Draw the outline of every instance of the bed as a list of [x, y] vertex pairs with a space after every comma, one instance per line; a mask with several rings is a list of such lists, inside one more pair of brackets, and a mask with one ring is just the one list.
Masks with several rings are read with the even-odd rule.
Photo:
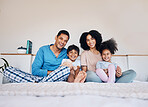
[[[81, 107], [146, 107], [148, 104], [148, 74], [146, 70], [145, 70], [148, 64], [147, 59], [148, 61], [148, 56], [139, 56], [135, 58], [135, 56], [114, 56], [112, 60], [120, 65], [123, 70], [124, 71], [132, 68], [136, 71], [137, 75], [136, 79], [134, 79], [139, 81], [134, 81], [134, 83], [117, 83], [113, 84], [101, 83], [95, 83], [91, 82], [83, 83], [70, 83], [64, 82], [44, 83], [8, 83], [4, 81], [2, 82], [7, 84], [0, 84], [0, 107], [48, 107]], [[28, 66], [22, 66], [25, 68], [30, 69]], [[14, 62], [10, 61], [12, 66]], [[23, 63], [17, 62], [21, 65]], [[30, 62], [30, 59], [27, 61]], [[26, 59], [28, 58], [24, 58], [22, 59]], [[24, 60], [22, 60], [26, 64]], [[14, 61], [14, 59], [11, 60]], [[23, 70], [26, 71], [28, 70]]]
[[108, 84], [106, 83], [95, 83], [91, 82], [85, 83], [75, 83], [59, 82], [51, 83], [12, 83], [4, 84], [0, 85], [0, 107], [30, 107], [38, 107], [42, 106], [57, 107], [57, 106], [64, 107], [100, 107], [98, 106], [105, 107], [113, 107], [111, 106], [118, 107], [144, 107], [148, 105], [148, 83], [146, 82], [123, 83]]

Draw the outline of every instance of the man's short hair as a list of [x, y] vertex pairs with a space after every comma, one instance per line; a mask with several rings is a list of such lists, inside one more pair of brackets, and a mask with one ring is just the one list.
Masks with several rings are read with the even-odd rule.
[[70, 36], [68, 32], [69, 31], [64, 30], [60, 30], [57, 35], [57, 37], [61, 35], [62, 34], [64, 34], [68, 36], [68, 40], [70, 37]]
[[78, 56], [79, 54], [79, 48], [77, 46], [73, 44], [74, 45], [70, 45], [67, 50], [67, 54], [74, 49], [75, 50], [78, 52]]

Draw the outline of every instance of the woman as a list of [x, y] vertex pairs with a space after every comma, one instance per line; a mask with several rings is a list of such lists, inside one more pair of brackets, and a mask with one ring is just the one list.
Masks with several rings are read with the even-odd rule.
[[[86, 82], [97, 82], [101, 83], [102, 82], [100, 78], [96, 75], [95, 70], [96, 72], [96, 65], [98, 61], [102, 61], [101, 55], [99, 51], [99, 48], [102, 42], [102, 38], [101, 34], [97, 31], [96, 30], [92, 30], [88, 32], [85, 32], [81, 35], [80, 40], [80, 44], [82, 49], [84, 49], [84, 50], [81, 55], [81, 61], [82, 71], [83, 69], [86, 73], [87, 72]], [[132, 82], [135, 77], [136, 77], [136, 72], [132, 70], [129, 70], [122, 73], [120, 67], [117, 67], [116, 76], [116, 82], [119, 83], [128, 83]]]

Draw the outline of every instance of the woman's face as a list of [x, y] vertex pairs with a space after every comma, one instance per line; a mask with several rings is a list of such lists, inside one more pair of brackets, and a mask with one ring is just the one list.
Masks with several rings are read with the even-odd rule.
[[86, 41], [87, 45], [91, 48], [89, 49], [95, 48], [96, 44], [96, 42], [95, 38], [92, 38], [92, 36], [90, 34], [86, 36]]

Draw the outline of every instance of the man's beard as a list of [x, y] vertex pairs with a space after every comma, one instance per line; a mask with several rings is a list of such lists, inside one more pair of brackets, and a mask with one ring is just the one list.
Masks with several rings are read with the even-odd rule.
[[63, 46], [62, 48], [57, 47], [59, 46], [57, 44], [56, 47], [58, 50], [62, 50]]

